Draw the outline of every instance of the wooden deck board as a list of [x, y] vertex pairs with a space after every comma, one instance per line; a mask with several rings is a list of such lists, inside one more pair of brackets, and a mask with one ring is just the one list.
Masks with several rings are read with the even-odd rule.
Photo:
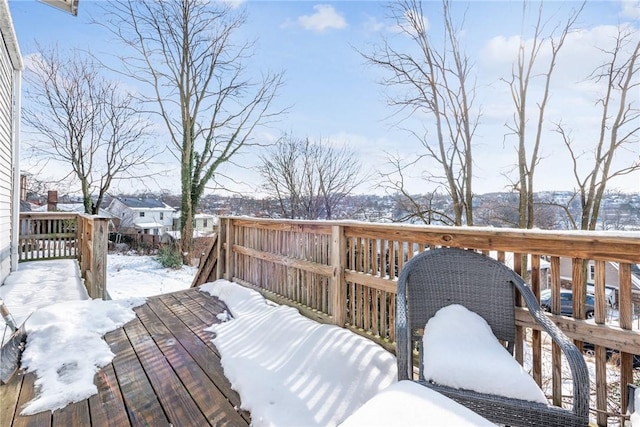
[[[32, 426], [37, 427], [41, 426], [46, 427], [51, 425], [51, 412], [44, 412], [28, 416], [19, 416], [15, 417], [11, 427], [28, 427]], [[23, 377], [21, 390], [17, 404], [17, 415], [21, 411], [25, 404], [35, 397], [35, 384], [36, 376], [32, 373], [26, 373]]]
[[118, 329], [106, 335], [107, 341], [116, 355], [112, 363], [116, 374], [127, 412], [129, 420], [132, 426], [169, 426], [169, 422], [151, 386], [130, 342], [123, 329]]
[[151, 318], [152, 323], [156, 329], [165, 329], [167, 334], [172, 337], [172, 342], [161, 343], [160, 347], [173, 368], [177, 372], [199, 408], [204, 414], [208, 421], [214, 425], [221, 425], [227, 423], [234, 425], [245, 423], [235, 411], [234, 407], [207, 374], [212, 370], [208, 367], [211, 356], [211, 352], [207, 349], [206, 344], [192, 334], [184, 324], [175, 317], [170, 315], [170, 311], [161, 301], [157, 300], [150, 303], [148, 309], [153, 311], [155, 318]]
[[[207, 313], [202, 310], [202, 306], [193, 301], [189, 301], [189, 297], [200, 294], [200, 292], [186, 294], [180, 294], [177, 300], [178, 295], [173, 296], [169, 295], [161, 298], [161, 301], [173, 310], [185, 325], [189, 327], [192, 333], [200, 338], [206, 347], [194, 346], [189, 346], [190, 351], [193, 351], [194, 358], [198, 359], [200, 365], [220, 390], [226, 397], [234, 408], [240, 408], [240, 399], [237, 393], [231, 389], [231, 385], [228, 379], [223, 375], [223, 371], [217, 349], [211, 342], [214, 335], [203, 330], [212, 324], [221, 322], [215, 317], [215, 313]], [[250, 414], [243, 410], [239, 410], [242, 417], [249, 423], [250, 421]], [[211, 356], [211, 352], [215, 353], [215, 357]], [[199, 315], [195, 316], [194, 311]]]
[[[140, 319], [135, 319], [124, 326], [125, 330], [135, 350], [149, 380], [171, 424], [176, 425], [188, 425], [199, 426], [206, 425], [207, 421], [197, 406], [171, 366], [158, 347], [156, 342], [151, 337], [148, 330], [143, 325]], [[160, 340], [169, 339], [169, 335], [162, 337], [156, 337]]]
[[12, 421], [17, 410], [17, 403], [22, 385], [23, 376], [21, 372], [19, 375], [14, 375], [6, 385], [0, 387], [0, 426], [8, 426], [12, 424]]
[[136, 318], [123, 327], [106, 334], [105, 339], [115, 355], [112, 363], [99, 370], [94, 380], [99, 392], [90, 398], [53, 412], [45, 412], [31, 416], [20, 416], [19, 412], [27, 402], [35, 396], [35, 374], [20, 372], [7, 384], [0, 386], [0, 426], [66, 426], [195, 426], [214, 425], [249, 426], [251, 418], [249, 413], [239, 409], [240, 399], [223, 373], [219, 355], [211, 341], [213, 334], [203, 331], [206, 327], [219, 322], [216, 316], [226, 308], [218, 299], [201, 292], [196, 287], [185, 291], [149, 298], [146, 304], [136, 309]]
[[63, 408], [52, 413], [52, 425], [59, 426], [65, 425], [68, 426], [85, 426], [91, 424], [89, 409], [88, 400], [84, 400], [80, 402], [70, 404]]
[[94, 395], [89, 398], [89, 405], [91, 421], [94, 425], [99, 425], [107, 427], [117, 427], [129, 424], [129, 422], [126, 409], [114, 369], [113, 364], [109, 364], [100, 370], [96, 375], [94, 381], [98, 389], [98, 394]]

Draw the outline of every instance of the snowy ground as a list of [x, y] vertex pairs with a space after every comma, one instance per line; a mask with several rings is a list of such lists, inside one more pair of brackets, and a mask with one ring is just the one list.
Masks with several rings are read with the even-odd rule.
[[[351, 415], [369, 399], [396, 382], [395, 357], [373, 342], [341, 328], [316, 323], [302, 316], [294, 309], [269, 303], [255, 292], [225, 281], [205, 285], [203, 290], [217, 295], [227, 303], [232, 315], [223, 323], [210, 327], [216, 337], [214, 342], [221, 352], [224, 371], [240, 394], [243, 407], [251, 411], [254, 425], [336, 425]], [[23, 415], [61, 408], [69, 403], [87, 398], [97, 391], [92, 379], [100, 367], [111, 362], [113, 355], [101, 336], [134, 318], [133, 308], [144, 302], [144, 297], [189, 288], [196, 270], [189, 268], [174, 270], [164, 269], [151, 257], [110, 255], [108, 259], [108, 289], [113, 301], [88, 300], [75, 271], [74, 261], [69, 260], [21, 264], [19, 273], [12, 275], [6, 286], [0, 287], [0, 293], [12, 312], [19, 313], [18, 324], [27, 318], [28, 342], [23, 357], [23, 367], [37, 375], [37, 397], [21, 408]], [[438, 406], [440, 415], [467, 419], [468, 411], [451, 401], [434, 399], [432, 404]], [[375, 415], [365, 406], [349, 425], [375, 424]], [[381, 401], [370, 407], [392, 410], [395, 394], [407, 392], [401, 388], [381, 397]], [[431, 400], [421, 391], [413, 394], [415, 399]], [[469, 419], [472, 426], [483, 419], [472, 415]]]
[[[222, 280], [201, 286], [201, 290], [217, 296], [227, 304], [231, 313], [223, 317], [224, 322], [208, 329], [215, 334], [214, 343], [220, 351], [225, 374], [240, 395], [243, 407], [251, 412], [254, 425], [276, 426], [293, 425], [337, 425], [344, 421], [348, 426], [391, 425], [381, 414], [399, 413], [403, 401], [430, 408], [417, 418], [426, 424], [487, 425], [486, 421], [453, 402], [397, 382], [395, 357], [373, 342], [341, 328], [316, 323], [299, 314], [295, 309], [270, 303], [253, 290]], [[113, 355], [101, 336], [134, 318], [133, 307], [143, 303], [145, 297], [189, 288], [196, 269], [184, 267], [180, 270], [163, 269], [153, 257], [110, 255], [108, 261], [108, 289], [113, 301], [89, 300], [78, 279], [71, 274], [74, 270], [73, 261], [44, 261], [22, 264], [19, 272], [13, 274], [0, 289], [0, 294], [20, 322], [33, 312], [27, 323], [29, 338], [22, 365], [38, 376], [39, 395], [21, 409], [25, 414], [64, 407], [68, 403], [84, 399], [96, 392], [93, 377], [100, 367], [111, 362]], [[440, 325], [439, 337], [429, 344], [433, 349], [451, 345], [451, 338], [460, 336], [473, 320], [466, 320], [463, 325], [449, 319]], [[460, 363], [470, 368], [466, 376], [467, 386], [484, 381], [468, 362], [468, 352], [443, 350], [439, 353], [448, 355], [447, 363]], [[407, 425], [399, 414], [393, 419], [396, 425]], [[507, 386], [501, 392], [511, 396], [516, 387]], [[475, 343], [474, 354], [485, 345]]]
[[112, 299], [117, 299], [135, 297], [146, 297], [168, 293], [189, 288], [197, 270], [195, 267], [185, 266], [178, 270], [165, 268], [152, 256], [132, 256], [115, 254], [108, 255], [107, 274], [108, 293]]
[[[76, 260], [47, 260], [43, 261], [20, 263], [18, 271], [11, 273], [0, 288], [0, 296], [4, 301], [18, 325], [23, 323], [30, 314], [36, 310], [57, 301], [85, 300], [89, 298], [82, 281], [78, 276]], [[0, 326], [4, 332], [4, 321], [0, 317]]]

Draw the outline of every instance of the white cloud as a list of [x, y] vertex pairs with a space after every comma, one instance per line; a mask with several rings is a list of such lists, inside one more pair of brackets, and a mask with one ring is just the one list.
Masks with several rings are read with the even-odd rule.
[[621, 3], [622, 7], [621, 16], [632, 19], [640, 20], [640, 1], [636, 0], [622, 0]]
[[[603, 83], [587, 78], [598, 66], [612, 59], [606, 52], [611, 50], [619, 30], [616, 25], [600, 25], [571, 32], [567, 37], [558, 58], [552, 79], [544, 126], [544, 141], [539, 154], [543, 157], [536, 180], [538, 188], [570, 188], [576, 184], [571, 172], [571, 161], [568, 151], [559, 136], [554, 132], [555, 124], [561, 121], [572, 134], [574, 146], [578, 153], [586, 153], [580, 160], [579, 166], [581, 177], [593, 163], [588, 163], [598, 134], [601, 111], [596, 101], [604, 91]], [[509, 131], [503, 124], [512, 123], [514, 108], [507, 83], [511, 78], [511, 72], [522, 40], [527, 53], [531, 50], [532, 38], [521, 39], [520, 35], [503, 34], [489, 39], [480, 51], [476, 65], [479, 78], [476, 105], [481, 108], [483, 113], [475, 140], [478, 148], [474, 152], [475, 175], [474, 190], [480, 193], [496, 189], [495, 182], [507, 182], [502, 174], [513, 176], [508, 167], [515, 159], [515, 138], [511, 135], [505, 136]], [[529, 134], [533, 135], [537, 104], [541, 100], [544, 80], [543, 74], [547, 69], [551, 55], [549, 42], [545, 40], [533, 71], [528, 94], [528, 115], [532, 119], [527, 126]], [[638, 191], [638, 173], [612, 182], [612, 186], [625, 191]], [[637, 159], [639, 146], [628, 146], [629, 154], [620, 154], [614, 162], [617, 169], [632, 159]], [[622, 23], [622, 30], [633, 34], [636, 40], [639, 34], [637, 28]], [[625, 49], [626, 53], [636, 45], [631, 43]]]
[[511, 63], [515, 59], [521, 42], [521, 38], [519, 35], [507, 37], [500, 35], [490, 39], [482, 53], [481, 58], [488, 63], [503, 62]]
[[384, 23], [379, 20], [375, 17], [371, 16], [368, 16], [362, 25], [365, 31], [370, 32], [377, 32], [381, 31], [384, 27]]
[[328, 29], [341, 29], [347, 27], [347, 23], [344, 17], [340, 14], [330, 5], [324, 5], [320, 4], [314, 6], [315, 13], [311, 15], [303, 15], [298, 18], [298, 23], [305, 29], [320, 32], [322, 32]]

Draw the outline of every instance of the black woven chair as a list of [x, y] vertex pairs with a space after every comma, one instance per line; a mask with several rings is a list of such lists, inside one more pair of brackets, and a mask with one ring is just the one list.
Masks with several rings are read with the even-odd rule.
[[[453, 248], [440, 248], [426, 251], [412, 258], [402, 269], [398, 282], [396, 326], [398, 380], [413, 379], [413, 349], [418, 348], [420, 365], [418, 382], [453, 399], [495, 423], [513, 426], [588, 426], [589, 394], [589, 380], [587, 366], [581, 353], [569, 338], [544, 314], [535, 296], [519, 275], [501, 263], [491, 258], [475, 252]], [[573, 378], [573, 406], [571, 410], [547, 404], [454, 388], [425, 380], [423, 373], [422, 333], [428, 320], [440, 309], [452, 304], [459, 304], [476, 313], [485, 319], [498, 339], [506, 343], [506, 349], [513, 355], [515, 335], [515, 288], [519, 291], [531, 315], [540, 326], [560, 347], [567, 359]]]

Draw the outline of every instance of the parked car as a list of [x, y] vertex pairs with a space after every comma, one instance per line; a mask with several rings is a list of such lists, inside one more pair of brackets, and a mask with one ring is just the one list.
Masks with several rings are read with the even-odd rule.
[[[560, 290], [561, 302], [561, 315], [573, 316], [573, 295], [571, 290], [562, 289]], [[551, 302], [551, 289], [546, 289], [541, 291], [540, 304], [545, 311], [550, 311], [552, 303]], [[593, 294], [587, 294], [586, 299], [585, 312], [586, 318], [594, 318], [595, 303], [595, 299]]]
[[[560, 292], [561, 298], [561, 314], [571, 316], [573, 315], [573, 295], [571, 290], [562, 289]], [[551, 289], [546, 289], [541, 291], [540, 306], [546, 311], [550, 311], [551, 303]], [[594, 294], [586, 294], [586, 318], [593, 318], [594, 314], [595, 300]], [[593, 355], [595, 350], [593, 343], [583, 342], [583, 351], [587, 354]], [[640, 355], [633, 355], [633, 368], [640, 368]], [[609, 360], [618, 352], [607, 348], [606, 352], [607, 356], [607, 360]], [[616, 357], [615, 359], [618, 364], [620, 359]]]

